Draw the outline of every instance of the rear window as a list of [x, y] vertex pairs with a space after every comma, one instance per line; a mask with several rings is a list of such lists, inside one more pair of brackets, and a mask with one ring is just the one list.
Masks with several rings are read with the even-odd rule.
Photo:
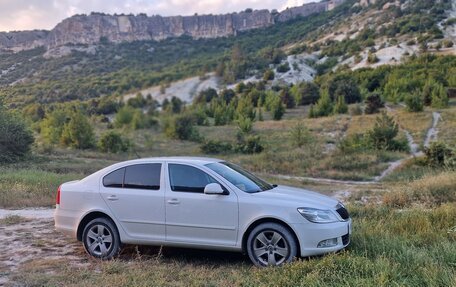
[[124, 183], [124, 188], [137, 189], [160, 190], [160, 184], [161, 164], [140, 164], [126, 167]]
[[142, 164], [134, 165], [119, 169], [110, 173], [103, 178], [103, 186], [110, 188], [119, 188], [138, 189], [159, 190], [160, 188], [161, 164], [157, 163], [158, 164]]
[[125, 171], [125, 168], [122, 168], [112, 172], [104, 177], [103, 180], [103, 185], [106, 187], [117, 188], [121, 188], [123, 187], [123, 183]]

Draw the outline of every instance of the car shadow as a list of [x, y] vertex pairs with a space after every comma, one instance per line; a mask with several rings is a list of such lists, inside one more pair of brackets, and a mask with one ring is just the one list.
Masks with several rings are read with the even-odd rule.
[[147, 246], [137, 245], [125, 245], [120, 252], [118, 259], [124, 261], [129, 261], [139, 259], [158, 259], [166, 261], [175, 261], [197, 265], [223, 266], [230, 265], [238, 265], [240, 264], [251, 265], [248, 256], [241, 253], [210, 250], [191, 249], [187, 248]]

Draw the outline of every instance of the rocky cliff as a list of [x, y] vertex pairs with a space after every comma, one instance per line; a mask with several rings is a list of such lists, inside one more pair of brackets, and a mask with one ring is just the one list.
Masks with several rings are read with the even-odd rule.
[[148, 40], [160, 40], [171, 37], [186, 35], [196, 38], [210, 38], [234, 35], [238, 32], [270, 26], [278, 22], [283, 22], [300, 16], [304, 17], [332, 9], [346, 0], [333, 0], [316, 3], [311, 3], [298, 7], [288, 8], [280, 13], [263, 10], [247, 11], [222, 15], [204, 15], [164, 17], [157, 15], [149, 16], [145, 14], [133, 15], [109, 15], [101, 13], [93, 13], [89, 15], [76, 15], [64, 20], [50, 31], [32, 31], [0, 33], [0, 49], [17, 50], [31, 49], [40, 46], [52, 48], [69, 44], [94, 44], [103, 39], [116, 43], [125, 41]]

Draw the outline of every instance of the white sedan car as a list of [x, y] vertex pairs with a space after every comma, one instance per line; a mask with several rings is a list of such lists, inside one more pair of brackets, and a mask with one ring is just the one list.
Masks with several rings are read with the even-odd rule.
[[69, 234], [83, 243], [86, 250], [92, 256], [103, 259], [110, 259], [118, 254], [122, 244], [156, 245], [236, 251], [246, 253], [256, 266], [273, 266], [292, 261], [297, 256], [312, 256], [340, 250], [350, 244], [351, 220], [345, 206], [336, 200], [317, 193], [292, 187], [271, 185], [236, 165], [216, 159], [202, 158], [171, 157], [141, 159], [114, 164], [83, 179], [62, 184], [57, 193], [55, 216], [55, 229]]

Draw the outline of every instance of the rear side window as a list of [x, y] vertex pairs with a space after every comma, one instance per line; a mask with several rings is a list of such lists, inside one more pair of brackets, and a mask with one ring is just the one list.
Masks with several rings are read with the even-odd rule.
[[160, 186], [161, 164], [142, 164], [130, 166], [126, 167], [124, 183], [124, 188], [136, 189], [140, 189], [159, 190]]
[[172, 191], [182, 192], [186, 192], [203, 193], [206, 185], [212, 183], [218, 183], [214, 178], [201, 170], [197, 168], [190, 166], [178, 164], [169, 164], [169, 171], [170, 183]]
[[121, 188], [123, 187], [123, 183], [125, 171], [125, 168], [122, 168], [115, 171], [114, 171], [107, 175], [103, 178], [103, 184], [105, 187], [116, 188]]
[[138, 189], [159, 190], [160, 188], [161, 164], [157, 163], [158, 164], [142, 164], [134, 165], [119, 169], [110, 173], [103, 178], [103, 186], [111, 188], [121, 188]]

